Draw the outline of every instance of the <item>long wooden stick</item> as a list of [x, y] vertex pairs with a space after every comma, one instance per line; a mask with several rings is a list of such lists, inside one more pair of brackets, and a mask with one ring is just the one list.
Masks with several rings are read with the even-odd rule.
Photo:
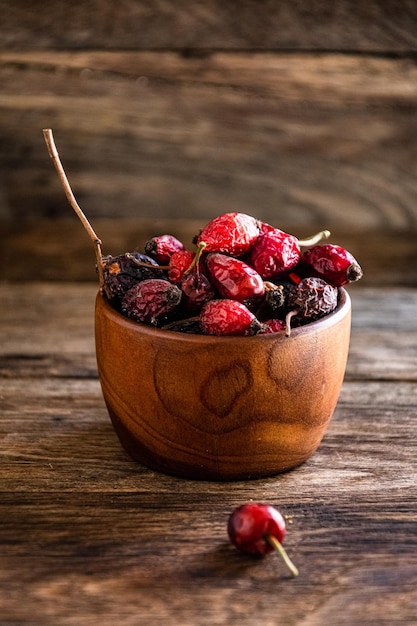
[[95, 250], [99, 281], [100, 288], [102, 288], [104, 282], [102, 260], [102, 242], [93, 229], [87, 218], [76, 200], [61, 162], [55, 143], [52, 130], [50, 129], [43, 129], [44, 138], [48, 149], [49, 154], [54, 164], [60, 179], [66, 196], [71, 206], [79, 218], [93, 243]]

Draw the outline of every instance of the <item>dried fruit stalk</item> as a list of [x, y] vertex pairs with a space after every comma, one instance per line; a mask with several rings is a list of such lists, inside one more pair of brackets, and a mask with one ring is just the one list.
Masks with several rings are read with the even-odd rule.
[[59, 156], [55, 143], [52, 130], [50, 129], [43, 129], [44, 138], [48, 149], [49, 154], [54, 164], [60, 179], [66, 196], [70, 205], [78, 216], [94, 245], [99, 279], [100, 291], [103, 288], [104, 280], [102, 258], [102, 241], [96, 234], [84, 213], [78, 204], [73, 193]]

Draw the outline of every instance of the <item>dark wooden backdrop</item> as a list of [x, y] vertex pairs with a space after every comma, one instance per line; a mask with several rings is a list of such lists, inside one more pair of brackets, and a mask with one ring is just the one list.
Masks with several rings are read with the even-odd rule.
[[375, 265], [386, 265], [386, 282], [416, 283], [417, 188], [417, 3], [411, 0], [321, 1], [311, 3], [301, 0], [188, 1], [182, 0], [124, 0], [117, 3], [81, 0], [34, 3], [0, 0], [0, 203], [2, 260], [0, 279], [94, 279], [94, 264], [88, 240], [67, 203], [43, 142], [42, 128], [51, 127], [76, 197], [104, 242], [105, 252], [117, 252], [141, 244], [148, 236], [168, 229], [190, 241], [194, 230], [220, 211], [245, 211], [304, 237], [323, 227], [331, 230], [334, 238], [358, 255], [371, 279]]

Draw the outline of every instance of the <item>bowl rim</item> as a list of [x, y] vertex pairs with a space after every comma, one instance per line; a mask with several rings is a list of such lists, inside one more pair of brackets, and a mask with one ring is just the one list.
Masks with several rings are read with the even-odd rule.
[[258, 334], [253, 336], [221, 336], [185, 333], [163, 329], [129, 319], [114, 308], [104, 294], [99, 290], [96, 297], [96, 312], [99, 305], [102, 307], [107, 317], [117, 324], [134, 332], [139, 332], [143, 335], [155, 339], [159, 338], [168, 341], [204, 345], [233, 343], [252, 342], [256, 340], [266, 342], [277, 341], [277, 339], [288, 340], [294, 339], [300, 335], [304, 336], [308, 333], [322, 331], [336, 324], [349, 314], [351, 307], [351, 297], [344, 287], [339, 287], [338, 292], [338, 303], [334, 311], [317, 320], [304, 325], [293, 328], [289, 337], [286, 336], [284, 331], [273, 333]]

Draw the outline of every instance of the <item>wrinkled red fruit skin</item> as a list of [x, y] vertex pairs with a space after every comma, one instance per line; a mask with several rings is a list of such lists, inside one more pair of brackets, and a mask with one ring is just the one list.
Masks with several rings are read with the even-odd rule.
[[128, 291], [123, 298], [122, 303], [122, 312], [132, 320], [158, 326], [169, 318], [178, 306], [181, 300], [182, 293], [180, 289], [168, 281], [161, 279], [148, 279], [137, 284]]
[[221, 253], [209, 253], [206, 259], [206, 266], [213, 284], [222, 297], [241, 301], [256, 296], [263, 296], [265, 289], [264, 282], [260, 275], [250, 266], [240, 260]]
[[197, 245], [202, 242], [206, 243], [205, 252], [219, 252], [237, 256], [245, 254], [256, 240], [259, 234], [259, 228], [258, 221], [253, 217], [243, 213], [235, 212], [223, 214], [212, 219], [201, 231], [197, 239]]
[[267, 231], [260, 235], [252, 247], [249, 253], [248, 262], [261, 276], [264, 279], [278, 278], [287, 273], [298, 264], [301, 253], [297, 238], [278, 229], [274, 229]]
[[239, 550], [245, 553], [262, 556], [272, 552], [274, 548], [268, 540], [266, 536], [270, 535], [274, 537], [282, 544], [285, 535], [286, 527], [284, 518], [279, 511], [270, 505], [257, 503], [251, 503], [242, 505], [235, 509], [229, 517], [227, 529], [230, 540]]
[[260, 234], [263, 234], [271, 231], [278, 230], [280, 230], [266, 222], [260, 221], [259, 222], [259, 226]]
[[149, 255], [162, 265], [168, 264], [173, 253], [184, 250], [184, 244], [172, 235], [166, 234], [164, 235], [156, 236], [146, 242], [144, 247], [145, 253]]
[[179, 283], [185, 272], [190, 266], [195, 256], [195, 252], [190, 251], [186, 250], [182, 250], [173, 253], [169, 261], [168, 277], [171, 282], [175, 284]]
[[285, 331], [286, 329], [286, 325], [284, 320], [273, 318], [273, 319], [267, 320], [263, 323], [265, 327], [261, 332], [261, 334], [270, 334]]
[[362, 270], [358, 263], [352, 254], [340, 246], [332, 244], [325, 244], [321, 245], [317, 245], [303, 252], [300, 259], [300, 268], [303, 276], [317, 276], [325, 280], [336, 287], [341, 287], [351, 282], [359, 280], [363, 274]]
[[208, 335], [227, 336], [247, 336], [257, 334], [263, 327], [254, 315], [248, 310], [246, 306], [236, 300], [226, 299], [208, 301], [203, 306], [200, 313], [200, 325], [203, 333]]
[[207, 277], [200, 272], [191, 272], [183, 276], [178, 284], [183, 293], [181, 305], [181, 309], [188, 314], [197, 314], [200, 310], [204, 303], [215, 297], [215, 291], [211, 283]]

